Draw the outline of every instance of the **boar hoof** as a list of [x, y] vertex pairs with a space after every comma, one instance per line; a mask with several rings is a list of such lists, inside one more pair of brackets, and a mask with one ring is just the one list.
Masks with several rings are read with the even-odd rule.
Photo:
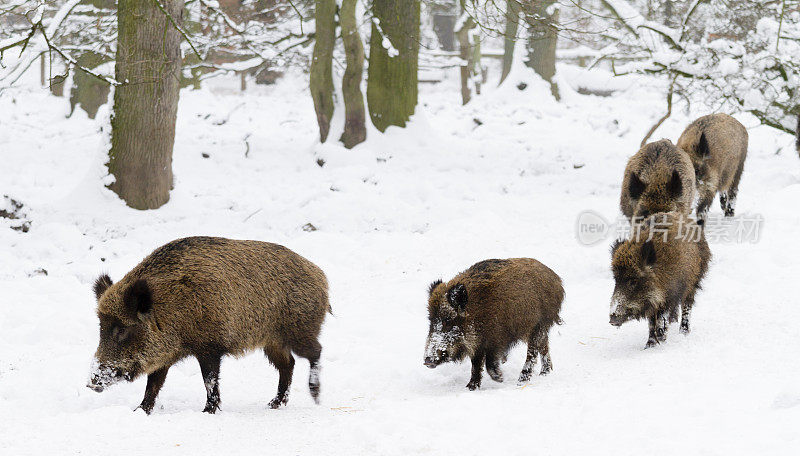
[[660, 342], [655, 339], [649, 339], [647, 343], [646, 344], [645, 349], [648, 349], [657, 346], [659, 343]]
[[207, 403], [203, 411], [204, 413], [215, 414], [219, 409], [219, 405], [217, 404], [213, 404]]
[[680, 333], [686, 335], [690, 333], [690, 329], [688, 323], [684, 324], [682, 323], [680, 326]]
[[473, 391], [480, 388], [480, 382], [478, 381], [471, 381], [465, 386], [471, 391]]
[[488, 369], [487, 372], [492, 380], [502, 383], [503, 381], [503, 376], [502, 372], [498, 369]]
[[146, 415], [150, 415], [154, 406], [154, 404], [149, 404], [141, 403], [135, 410], [134, 408], [134, 412], [139, 409], [143, 410], [146, 414]]
[[277, 409], [282, 405], [286, 405], [288, 402], [288, 394], [287, 396], [280, 397], [282, 396], [277, 396], [270, 401], [268, 406], [272, 409]]
[[519, 380], [518, 378], [517, 384], [518, 386], [522, 386], [526, 384], [530, 381], [531, 377], [531, 372], [529, 371], [527, 372], [523, 371], [520, 375]]

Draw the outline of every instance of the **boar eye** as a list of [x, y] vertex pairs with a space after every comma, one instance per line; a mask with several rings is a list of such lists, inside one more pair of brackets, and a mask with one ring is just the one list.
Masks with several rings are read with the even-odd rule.
[[115, 326], [112, 331], [112, 336], [116, 341], [120, 343], [125, 341], [129, 337], [130, 333], [130, 328], [128, 327]]

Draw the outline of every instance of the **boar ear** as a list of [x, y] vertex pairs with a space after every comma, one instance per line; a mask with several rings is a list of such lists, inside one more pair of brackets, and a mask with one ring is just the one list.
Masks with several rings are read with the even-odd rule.
[[672, 174], [671, 178], [667, 186], [667, 190], [672, 197], [676, 197], [681, 195], [683, 190], [683, 186], [681, 178], [677, 170], [674, 170]]
[[635, 173], [631, 173], [629, 181], [629, 189], [628, 187], [629, 195], [634, 199], [638, 199], [641, 195], [645, 188], [645, 185]]
[[137, 279], [126, 291], [123, 298], [123, 303], [126, 308], [133, 313], [134, 311], [141, 318], [150, 312], [153, 304], [152, 293], [146, 279]]
[[439, 285], [443, 283], [441, 279], [438, 279], [433, 282], [430, 285], [428, 289], [429, 297], [433, 292]]
[[102, 274], [102, 275], [98, 277], [95, 281], [93, 286], [93, 290], [97, 300], [99, 300], [104, 293], [113, 283], [110, 277], [106, 274]]
[[656, 253], [653, 242], [652, 240], [647, 240], [643, 245], [641, 249], [641, 256], [643, 263], [647, 266], [653, 265], [656, 261]]
[[452, 287], [448, 292], [446, 297], [449, 304], [459, 312], [463, 311], [466, 307], [467, 303], [467, 291], [464, 285], [459, 283]]
[[699, 139], [697, 148], [697, 152], [700, 157], [707, 157], [710, 152], [709, 147], [705, 133], [702, 133]]

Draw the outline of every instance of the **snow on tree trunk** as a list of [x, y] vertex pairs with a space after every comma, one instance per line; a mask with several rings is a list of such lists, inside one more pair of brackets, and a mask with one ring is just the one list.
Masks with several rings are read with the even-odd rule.
[[343, 0], [340, 12], [340, 20], [347, 64], [342, 83], [342, 91], [345, 107], [345, 124], [343, 133], [340, 139], [346, 148], [352, 148], [366, 139], [365, 110], [361, 85], [365, 57], [363, 45], [358, 30], [355, 12], [357, 0]]
[[335, 43], [335, 28], [336, 0], [315, 0], [315, 11], [316, 35], [310, 73], [310, 89], [314, 105], [320, 132], [320, 142], [326, 142], [329, 133], [331, 119], [334, 111], [332, 68], [332, 56]]
[[181, 63], [181, 34], [171, 22], [182, 23], [183, 0], [118, 0], [118, 28], [116, 70], [116, 80], [123, 82], [114, 92], [114, 113], [111, 121], [112, 133], [108, 167], [115, 180], [110, 186], [129, 206], [138, 209], [152, 209], [160, 207], [168, 201], [173, 179], [172, 159], [179, 92], [179, 71]]
[[470, 39], [470, 32], [476, 25], [472, 18], [464, 12], [458, 21], [456, 34], [459, 44], [460, 57], [463, 62], [460, 69], [462, 104], [466, 104], [471, 100], [472, 92], [472, 82], [474, 63], [474, 53], [472, 49], [472, 43]]
[[556, 71], [555, 67], [557, 39], [557, 30], [556, 26], [559, 14], [558, 9], [553, 9], [554, 0], [534, 0], [526, 5], [526, 19], [529, 25], [528, 56], [527, 65], [534, 70], [546, 81], [550, 83], [553, 96], [558, 100], [560, 97], [557, 85], [553, 80]]
[[375, 0], [372, 8], [374, 15], [371, 33], [367, 91], [368, 104], [371, 120], [377, 129], [383, 133], [389, 125], [405, 126], [407, 120], [413, 114], [417, 104], [418, 62], [420, 31], [420, 0]]

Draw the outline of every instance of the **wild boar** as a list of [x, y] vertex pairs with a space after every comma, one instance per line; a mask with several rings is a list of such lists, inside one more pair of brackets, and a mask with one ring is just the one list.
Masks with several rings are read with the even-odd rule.
[[634, 228], [630, 240], [618, 240], [612, 247], [612, 269], [615, 285], [611, 301], [610, 325], [619, 326], [632, 319], [647, 319], [649, 323], [649, 334], [646, 349], [665, 341], [668, 323], [677, 321], [678, 306], [682, 307], [680, 329], [682, 333], [688, 333], [690, 313], [695, 300], [695, 295], [706, 273], [711, 255], [702, 227], [684, 215], [673, 212], [656, 214]]
[[624, 173], [620, 200], [620, 207], [623, 214], [633, 221], [639, 221], [654, 213], [674, 211], [688, 215], [691, 211], [694, 197], [695, 175], [691, 160], [666, 138], [656, 142], [648, 143], [629, 159]]
[[469, 355], [472, 363], [472, 373], [467, 388], [474, 390], [480, 387], [484, 362], [491, 378], [500, 383], [503, 379], [499, 364], [506, 356], [510, 348], [519, 341], [528, 342], [527, 357], [519, 379], [520, 384], [530, 379], [539, 354], [542, 360], [541, 376], [553, 370], [549, 349], [549, 330], [555, 324], [561, 324], [559, 314], [565, 293], [559, 276], [537, 260], [528, 258], [509, 259], [492, 259], [479, 262], [446, 283], [438, 280], [430, 284], [428, 308], [430, 325], [425, 350], [424, 364], [431, 369], [445, 362], [460, 361]]
[[310, 361], [309, 387], [313, 398], [318, 402], [320, 387], [319, 376], [321, 347], [318, 337], [326, 311], [330, 311], [327, 280], [322, 270], [308, 260], [280, 245], [265, 242], [206, 237], [190, 237], [173, 241], [155, 250], [116, 284], [106, 275], [99, 276], [94, 286], [100, 330], [100, 338], [88, 387], [99, 392], [123, 379], [130, 381], [147, 374], [147, 386], [140, 407], [149, 414], [171, 366], [183, 358], [194, 356], [199, 362], [207, 394], [204, 412], [215, 413], [220, 405], [219, 373], [223, 355], [239, 356], [250, 350], [261, 349], [279, 372], [278, 392], [268, 405], [273, 408], [286, 404], [295, 361], [292, 352]]
[[734, 118], [726, 114], [719, 113], [701, 117], [690, 124], [680, 136], [677, 146], [688, 154], [692, 162], [696, 177], [696, 184], [699, 197], [696, 213], [699, 219], [704, 220], [717, 192], [719, 192], [720, 205], [725, 215], [729, 217], [734, 215], [736, 199], [748, 147], [748, 134], [746, 128]]

